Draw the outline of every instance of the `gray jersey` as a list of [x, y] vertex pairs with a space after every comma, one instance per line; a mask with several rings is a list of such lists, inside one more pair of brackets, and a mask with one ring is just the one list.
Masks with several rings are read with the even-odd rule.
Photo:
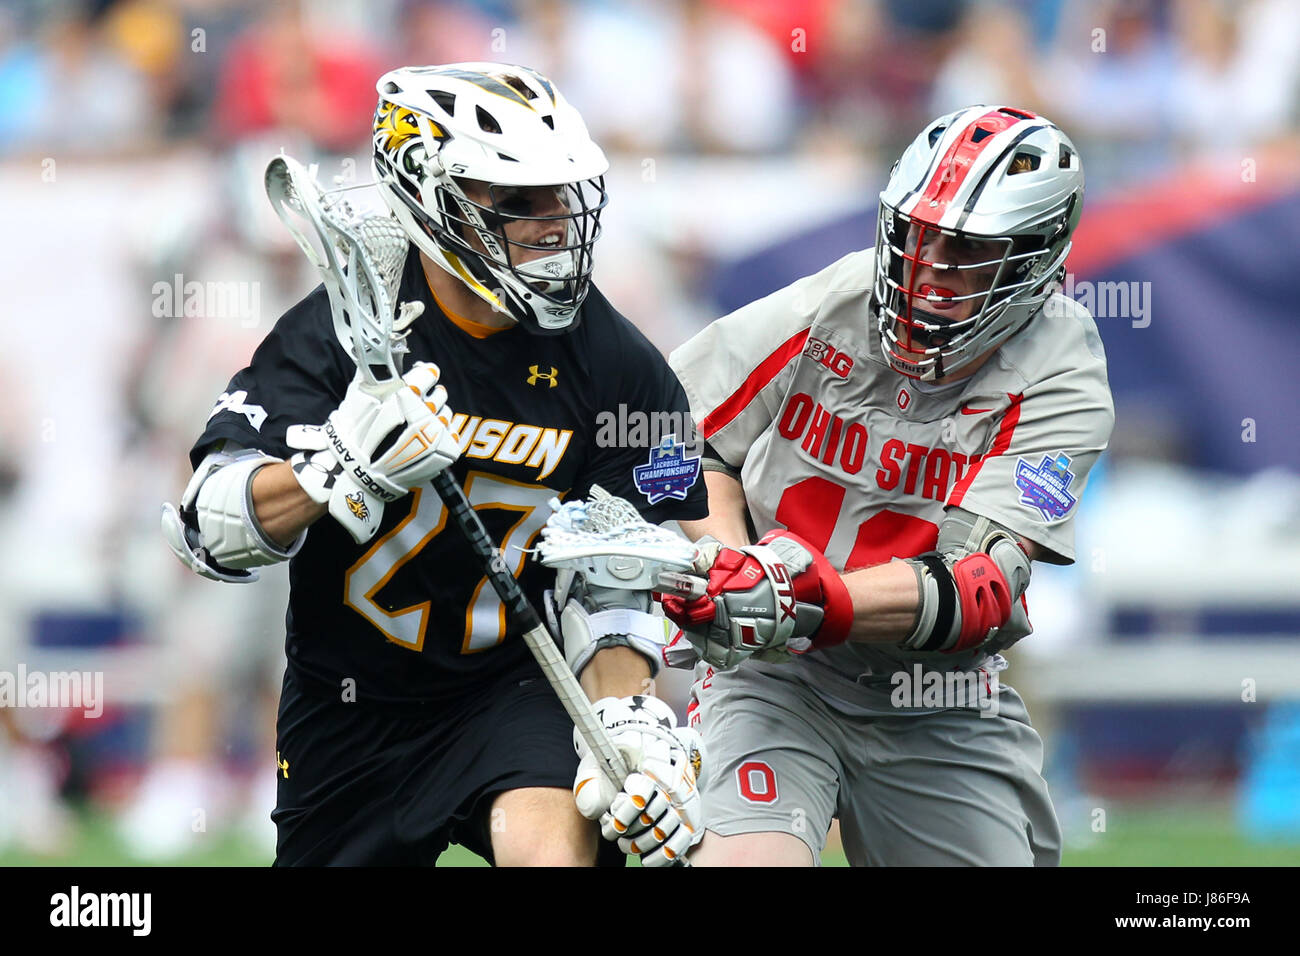
[[[1091, 467], [1107, 444], [1114, 418], [1102, 343], [1087, 309], [1057, 294], [972, 377], [949, 385], [930, 386], [896, 374], [883, 359], [869, 304], [874, 258], [870, 249], [848, 255], [822, 271], [717, 320], [669, 356], [704, 436], [727, 463], [739, 470], [751, 518], [759, 533], [777, 526], [793, 530], [821, 549], [838, 569], [851, 570], [933, 551], [945, 509], [957, 506], [994, 521], [1048, 550], [1047, 560], [1062, 564], [1074, 561], [1073, 519]], [[800, 659], [822, 691], [864, 713], [901, 713], [889, 703], [890, 675], [915, 665], [942, 670], [1002, 669], [997, 651], [1030, 631], [1026, 606], [985, 648], [959, 655], [909, 652], [883, 645], [847, 644]]]

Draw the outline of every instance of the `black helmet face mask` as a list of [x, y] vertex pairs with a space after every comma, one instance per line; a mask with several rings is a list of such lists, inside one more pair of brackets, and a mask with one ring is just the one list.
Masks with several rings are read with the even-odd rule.
[[465, 284], [475, 295], [534, 334], [561, 334], [577, 326], [593, 274], [593, 249], [601, 231], [600, 216], [608, 200], [605, 182], [608, 160], [590, 137], [581, 118], [547, 78], [518, 65], [478, 62], [398, 69], [381, 77], [374, 130], [374, 162], [380, 194], [411, 240], [430, 261]]
[[608, 200], [602, 176], [592, 180], [555, 186], [519, 186], [456, 180], [460, 195], [449, 195], [444, 214], [462, 242], [464, 255], [506, 270], [519, 284], [518, 293], [545, 316], [548, 309], [571, 310], [580, 306], [587, 292], [593, 269], [593, 247], [601, 232], [600, 215]]

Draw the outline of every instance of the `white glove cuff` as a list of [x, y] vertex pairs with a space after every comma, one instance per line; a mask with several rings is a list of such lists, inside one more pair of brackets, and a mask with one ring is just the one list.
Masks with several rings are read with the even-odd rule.
[[290, 459], [291, 469], [297, 482], [306, 494], [316, 503], [322, 505], [328, 504], [333, 486], [342, 471], [331, 451], [319, 451], [314, 453], [299, 452]]

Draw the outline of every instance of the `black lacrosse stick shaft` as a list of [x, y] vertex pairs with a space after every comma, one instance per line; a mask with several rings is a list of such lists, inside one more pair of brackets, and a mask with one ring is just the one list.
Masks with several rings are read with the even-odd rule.
[[480, 518], [469, 502], [462, 488], [448, 470], [443, 470], [432, 478], [433, 487], [447, 508], [452, 519], [460, 529], [485, 568], [487, 577], [515, 622], [526, 632], [541, 626], [541, 620], [527, 599], [517, 581], [507, 568], [499, 552], [492, 542]]

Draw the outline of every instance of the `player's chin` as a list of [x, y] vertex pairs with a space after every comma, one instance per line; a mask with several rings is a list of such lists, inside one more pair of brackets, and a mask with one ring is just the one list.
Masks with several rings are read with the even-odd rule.
[[[950, 337], [941, 330], [931, 332], [900, 321], [895, 324], [894, 334], [898, 342], [903, 343], [909, 352], [914, 352], [916, 358], [923, 358], [925, 351], [931, 348], [941, 347], [946, 344]], [[916, 321], [932, 325], [946, 321], [934, 317], [917, 315]]]
[[965, 320], [975, 313], [976, 306], [975, 299], [964, 299], [950, 303], [934, 303], [923, 297], [915, 297], [912, 302], [912, 318], [916, 321], [934, 325], [945, 325]]

